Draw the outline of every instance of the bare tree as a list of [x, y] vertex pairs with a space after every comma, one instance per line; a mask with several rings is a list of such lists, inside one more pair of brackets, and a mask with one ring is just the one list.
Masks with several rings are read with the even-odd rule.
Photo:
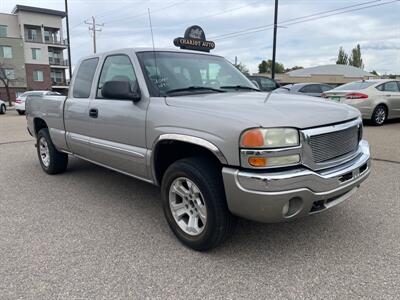
[[3, 62], [0, 62], [0, 82], [2, 82], [6, 91], [7, 96], [7, 100], [9, 104], [9, 106], [12, 106], [12, 104], [10, 92], [10, 84], [15, 81], [19, 80], [15, 78], [15, 70], [12, 65], [8, 65]]

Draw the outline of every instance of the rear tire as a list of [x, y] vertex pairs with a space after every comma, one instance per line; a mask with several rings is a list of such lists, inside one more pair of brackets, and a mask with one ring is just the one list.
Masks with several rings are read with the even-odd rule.
[[37, 152], [40, 164], [43, 170], [48, 174], [58, 174], [63, 172], [66, 170], [68, 163], [68, 155], [64, 153], [59, 152], [55, 147], [51, 140], [48, 129], [46, 128], [40, 130], [37, 136]]
[[5, 114], [6, 112], [6, 107], [3, 103], [0, 108], [0, 114]]
[[24, 115], [25, 113], [25, 111], [19, 110], [17, 110], [17, 111], [19, 115]]
[[197, 251], [204, 251], [215, 247], [232, 234], [236, 224], [236, 218], [230, 212], [227, 205], [222, 177], [221, 174], [221, 169], [207, 159], [194, 157], [179, 160], [174, 163], [168, 168], [163, 177], [161, 189], [163, 201], [164, 214], [171, 229], [178, 239], [185, 245]]
[[383, 105], [378, 105], [374, 110], [374, 111], [371, 118], [372, 123], [376, 126], [380, 126], [384, 124], [387, 119], [387, 108]]

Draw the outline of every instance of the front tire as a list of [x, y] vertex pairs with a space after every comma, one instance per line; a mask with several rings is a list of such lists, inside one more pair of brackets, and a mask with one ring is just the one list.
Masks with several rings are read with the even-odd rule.
[[63, 172], [66, 170], [68, 163], [68, 155], [64, 153], [59, 152], [55, 147], [50, 137], [48, 129], [46, 128], [40, 130], [37, 136], [37, 152], [40, 164], [43, 170], [48, 174], [58, 174]]
[[0, 114], [5, 114], [6, 112], [6, 107], [3, 103], [0, 108]]
[[371, 119], [372, 123], [376, 126], [380, 126], [384, 124], [387, 119], [387, 109], [386, 107], [382, 105], [378, 105], [375, 109], [372, 115]]
[[19, 110], [17, 110], [17, 111], [19, 115], [24, 115], [25, 113], [25, 111]]
[[233, 232], [236, 222], [236, 218], [229, 212], [226, 201], [224, 188], [220, 169], [205, 158], [186, 158], [178, 161], [172, 164], [167, 170], [163, 176], [161, 189], [162, 193], [164, 213], [170, 227], [178, 239], [185, 245], [197, 251], [204, 251], [215, 247], [226, 239]]

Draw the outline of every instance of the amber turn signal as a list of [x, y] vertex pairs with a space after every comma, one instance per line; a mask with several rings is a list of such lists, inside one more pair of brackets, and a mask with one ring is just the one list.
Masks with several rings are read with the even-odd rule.
[[243, 134], [241, 144], [242, 147], [247, 147], [251, 148], [256, 147], [260, 147], [264, 146], [264, 137], [262, 131], [258, 129], [254, 129], [248, 131]]
[[267, 165], [267, 158], [263, 157], [249, 157], [248, 160], [249, 165], [253, 166], [254, 167], [266, 167]]

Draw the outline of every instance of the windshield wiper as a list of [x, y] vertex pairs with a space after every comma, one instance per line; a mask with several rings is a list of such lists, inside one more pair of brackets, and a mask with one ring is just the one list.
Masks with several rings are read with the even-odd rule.
[[200, 91], [211, 91], [218, 92], [222, 93], [227, 91], [225, 91], [220, 89], [210, 87], [196, 86], [190, 86], [190, 87], [175, 89], [171, 89], [173, 90], [166, 91], [166, 94], [169, 94], [183, 92]]
[[235, 86], [222, 86], [219, 88], [224, 89], [230, 89], [243, 90], [247, 90], [260, 91], [259, 89], [247, 86], [237, 85]]

